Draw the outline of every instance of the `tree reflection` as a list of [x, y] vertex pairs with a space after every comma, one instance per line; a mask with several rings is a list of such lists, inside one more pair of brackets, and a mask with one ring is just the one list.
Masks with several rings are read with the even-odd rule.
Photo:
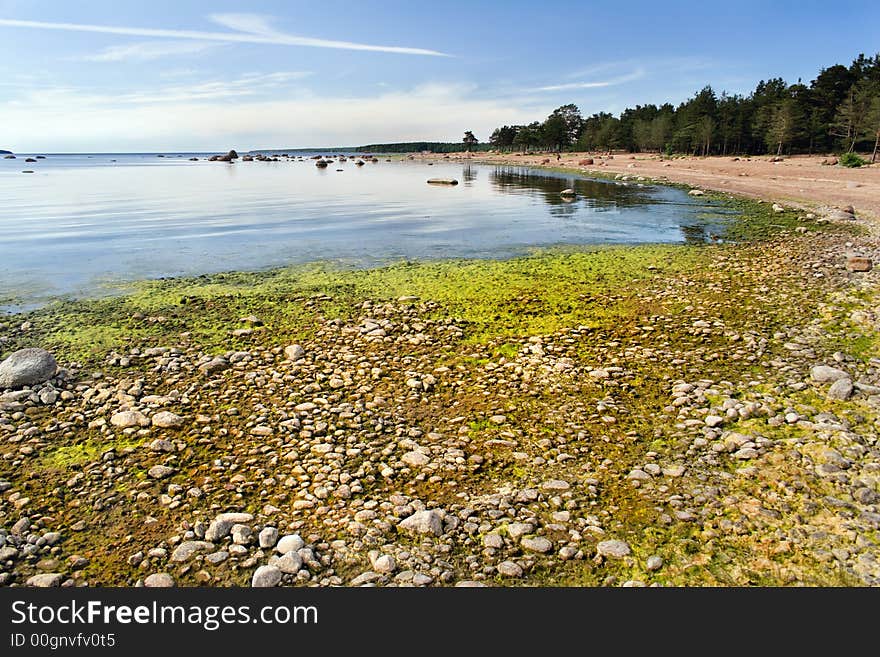
[[[489, 171], [490, 184], [498, 192], [530, 196], [539, 199], [548, 206], [549, 214], [556, 216], [572, 217], [580, 210], [596, 212], [648, 206], [666, 206], [663, 214], [668, 217], [671, 213], [678, 222], [684, 242], [694, 244], [703, 244], [716, 239], [715, 235], [706, 231], [725, 221], [696, 222], [693, 212], [695, 205], [691, 199], [679, 199], [674, 190], [660, 186], [644, 185], [629, 181], [612, 181], [592, 179], [552, 172], [547, 172], [519, 166], [497, 166]], [[564, 189], [573, 189], [576, 195], [560, 195]]]
[[705, 225], [695, 224], [682, 224], [680, 227], [684, 239], [687, 244], [704, 244], [708, 241], [708, 237]]
[[[606, 181], [594, 180], [562, 175], [543, 175], [530, 168], [499, 166], [490, 171], [490, 182], [496, 190], [508, 193], [519, 193], [541, 197], [545, 203], [555, 208], [565, 208], [565, 214], [569, 214], [582, 205], [598, 209], [642, 206], [652, 202], [649, 188]], [[559, 193], [568, 188], [574, 189], [576, 193], [575, 197], [563, 197]]]

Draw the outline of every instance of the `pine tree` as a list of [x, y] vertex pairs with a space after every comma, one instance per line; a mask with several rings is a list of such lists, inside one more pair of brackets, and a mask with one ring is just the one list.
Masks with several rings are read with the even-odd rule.
[[869, 118], [876, 95], [875, 87], [869, 81], [865, 80], [853, 85], [844, 101], [839, 105], [834, 121], [831, 126], [831, 134], [841, 139], [848, 152], [853, 152], [857, 143], [863, 138], [873, 133], [869, 125]]
[[794, 132], [793, 100], [789, 99], [778, 103], [771, 111], [767, 132], [766, 140], [769, 147], [776, 146], [776, 154], [781, 155], [783, 150], [783, 146], [792, 140]]
[[878, 151], [878, 147], [880, 147], [880, 94], [873, 98], [870, 109], [866, 117], [866, 126], [869, 135], [873, 136], [874, 140], [874, 144], [871, 158], [871, 162], [874, 163], [877, 161]]

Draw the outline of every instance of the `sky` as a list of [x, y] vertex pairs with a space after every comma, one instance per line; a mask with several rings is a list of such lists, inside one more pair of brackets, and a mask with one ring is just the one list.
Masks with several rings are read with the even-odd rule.
[[647, 103], [680, 102], [708, 83], [719, 91], [748, 94], [759, 80], [776, 77], [809, 83], [823, 67], [880, 51], [880, 1], [752, 1], [519, 1], [336, 0], [329, 2], [289, 0], [213, 1], [0, 0], [0, 148], [23, 152], [117, 152], [208, 151], [345, 146], [398, 141], [458, 141], [466, 129], [485, 142], [496, 126], [541, 120], [560, 104], [576, 103], [584, 115]]

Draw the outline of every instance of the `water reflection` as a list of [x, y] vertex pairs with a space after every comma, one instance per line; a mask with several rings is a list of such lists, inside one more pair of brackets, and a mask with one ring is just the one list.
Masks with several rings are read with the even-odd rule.
[[686, 243], [691, 244], [704, 244], [709, 241], [706, 226], [698, 224], [682, 224], [681, 229], [683, 235]]
[[[677, 198], [678, 190], [630, 181], [612, 181], [584, 178], [561, 173], [544, 171], [517, 166], [497, 166], [488, 174], [492, 187], [501, 193], [525, 195], [539, 200], [548, 206], [551, 215], [562, 218], [573, 218], [579, 213], [593, 215], [597, 213], [621, 211], [626, 209], [665, 204], [681, 205], [679, 227], [683, 241], [692, 244], [702, 244], [717, 238], [716, 234], [707, 232], [707, 223], [718, 223], [717, 218], [714, 222], [696, 221], [693, 215], [694, 203]], [[565, 189], [574, 189], [575, 195], [561, 194]]]
[[[652, 202], [650, 188], [637, 186], [627, 182], [621, 183], [582, 178], [560, 174], [545, 173], [523, 167], [498, 167], [490, 173], [490, 180], [494, 188], [503, 193], [518, 193], [540, 197], [548, 205], [575, 209], [581, 204], [592, 209], [609, 209], [645, 205]], [[577, 194], [573, 197], [565, 197], [560, 194], [564, 189], [573, 189]]]
[[[175, 157], [116, 155], [108, 156], [55, 156], [41, 161], [34, 176], [22, 176], [14, 162], [0, 160], [0, 298], [42, 299], [55, 294], [99, 294], [102, 283], [179, 275], [194, 275], [235, 269], [250, 270], [308, 261], [339, 260], [366, 266], [401, 259], [510, 257], [536, 247], [557, 245], [702, 242], [723, 231], [724, 216], [705, 214], [707, 203], [675, 188], [584, 179], [576, 176], [521, 167], [444, 162], [433, 163], [383, 162], [359, 167], [351, 159], [321, 170], [309, 159], [275, 163], [241, 162], [234, 165]], [[457, 178], [462, 184], [455, 186], [427, 185], [430, 177]], [[570, 199], [559, 195], [566, 187], [576, 191]]]

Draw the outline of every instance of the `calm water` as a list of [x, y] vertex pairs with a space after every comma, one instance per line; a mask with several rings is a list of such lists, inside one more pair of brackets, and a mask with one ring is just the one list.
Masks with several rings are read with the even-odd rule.
[[[390, 261], [460, 257], [507, 257], [538, 245], [700, 241], [717, 228], [718, 217], [706, 219], [706, 203], [677, 189], [589, 180], [519, 167], [397, 161], [355, 166], [353, 160], [318, 169], [311, 160], [277, 162], [190, 162], [187, 155], [60, 155], [26, 164], [22, 154], [15, 160], [0, 159], [0, 305], [35, 305], [55, 295], [81, 296], [105, 293], [108, 287], [136, 279], [258, 269], [325, 259], [366, 266]], [[429, 177], [454, 177], [461, 182], [456, 187], [426, 185]], [[574, 201], [563, 200], [558, 193], [569, 186], [578, 192]]]

